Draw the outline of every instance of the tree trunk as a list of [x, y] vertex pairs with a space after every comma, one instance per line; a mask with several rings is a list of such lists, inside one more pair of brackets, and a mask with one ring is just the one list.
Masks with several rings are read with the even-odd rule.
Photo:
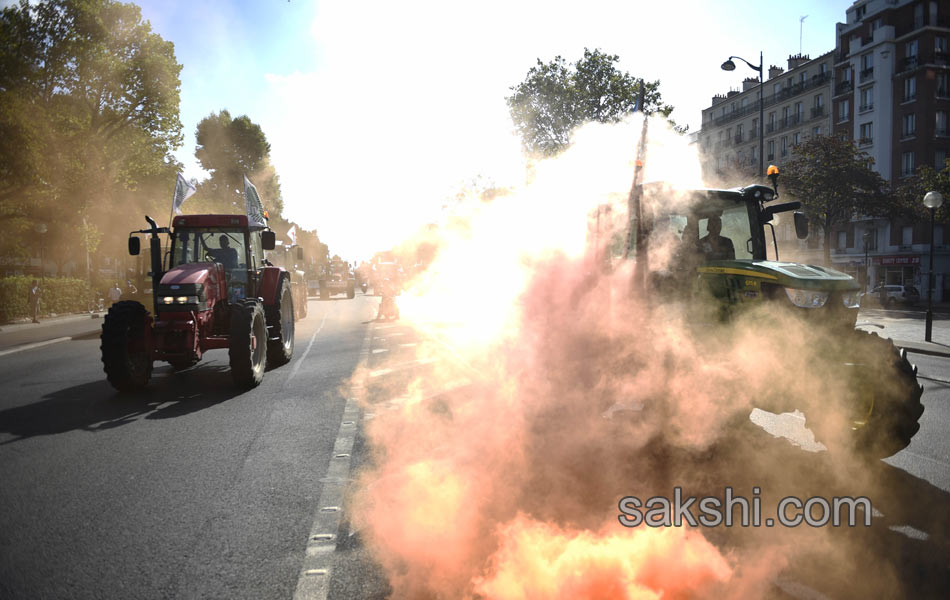
[[832, 267], [831, 254], [831, 240], [832, 234], [830, 218], [825, 217], [823, 225], [823, 238], [824, 266], [828, 267]]

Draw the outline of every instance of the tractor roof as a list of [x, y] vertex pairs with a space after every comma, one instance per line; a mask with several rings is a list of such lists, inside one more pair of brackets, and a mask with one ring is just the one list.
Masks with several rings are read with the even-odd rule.
[[[237, 214], [230, 215], [212, 214], [205, 214], [203, 215], [184, 215], [176, 216], [173, 220], [173, 228], [186, 227], [202, 228], [203, 227], [229, 227], [243, 229], [249, 228], [247, 215]], [[260, 227], [250, 227], [250, 229], [264, 229]]]

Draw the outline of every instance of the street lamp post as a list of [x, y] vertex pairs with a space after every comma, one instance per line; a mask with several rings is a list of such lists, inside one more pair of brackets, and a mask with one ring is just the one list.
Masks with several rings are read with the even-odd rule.
[[935, 281], [934, 272], [934, 241], [935, 219], [935, 210], [943, 204], [943, 195], [935, 191], [930, 191], [924, 197], [923, 202], [930, 212], [930, 244], [929, 257], [928, 280], [928, 300], [926, 316], [925, 335], [925, 341], [932, 342], [932, 303], [933, 289]]
[[735, 70], [735, 64], [732, 59], [737, 59], [746, 63], [749, 67], [758, 72], [759, 76], [759, 109], [760, 117], [758, 125], [759, 135], [759, 177], [764, 179], [765, 175], [764, 158], [764, 85], [763, 78], [764, 64], [762, 52], [760, 50], [760, 62], [758, 66], [755, 66], [745, 59], [737, 56], [730, 56], [721, 66], [722, 70], [729, 71]]
[[869, 242], [871, 238], [871, 234], [869, 231], [865, 231], [862, 236], [863, 238], [865, 254], [865, 264], [864, 262], [865, 270], [865, 292], [869, 291], [869, 267], [868, 258]]

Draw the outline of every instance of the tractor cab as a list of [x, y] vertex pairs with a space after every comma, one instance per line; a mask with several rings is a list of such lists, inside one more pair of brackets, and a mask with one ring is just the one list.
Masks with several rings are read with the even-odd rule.
[[213, 263], [222, 267], [227, 300], [232, 303], [240, 301], [245, 298], [258, 296], [260, 270], [264, 265], [264, 234], [274, 235], [257, 227], [249, 227], [247, 217], [242, 215], [192, 215], [176, 217], [173, 222], [169, 263], [169, 274], [176, 269], [187, 269], [187, 265]]

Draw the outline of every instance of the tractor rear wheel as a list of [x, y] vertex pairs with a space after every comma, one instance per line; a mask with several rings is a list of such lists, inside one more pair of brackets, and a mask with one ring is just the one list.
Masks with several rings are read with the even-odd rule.
[[148, 383], [152, 368], [151, 350], [146, 330], [148, 313], [142, 304], [134, 301], [120, 301], [111, 306], [103, 322], [100, 348], [105, 373], [110, 384], [119, 391], [131, 391], [142, 388]]
[[267, 323], [270, 330], [267, 345], [267, 361], [269, 366], [274, 367], [288, 363], [292, 357], [294, 348], [294, 306], [290, 285], [287, 279], [283, 278], [278, 288], [274, 305], [266, 307]]
[[236, 385], [246, 388], [253, 388], [260, 384], [263, 378], [266, 365], [267, 332], [264, 312], [260, 304], [255, 300], [245, 300], [231, 307], [229, 358], [232, 377]]
[[[920, 427], [918, 422], [925, 408], [920, 401], [923, 389], [917, 381], [917, 368], [910, 363], [905, 350], [895, 347], [892, 342], [872, 333], [857, 330], [847, 341], [847, 347], [842, 349], [847, 362], [848, 379], [852, 392], [849, 405], [845, 407], [850, 435], [844, 438], [818, 426], [819, 440], [832, 450], [843, 449], [831, 447], [847, 444], [849, 450], [862, 457], [875, 460], [891, 456], [908, 446]], [[830, 444], [823, 437], [832, 440]]]

